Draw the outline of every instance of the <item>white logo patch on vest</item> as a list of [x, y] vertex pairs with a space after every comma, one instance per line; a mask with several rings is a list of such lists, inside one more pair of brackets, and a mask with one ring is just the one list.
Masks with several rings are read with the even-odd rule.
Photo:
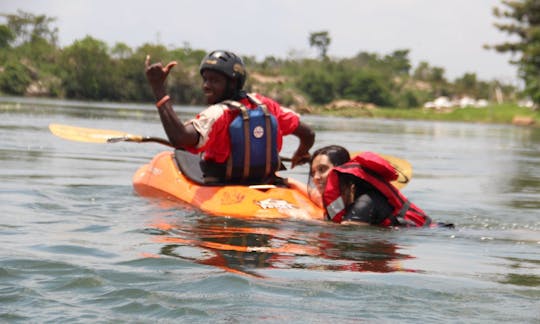
[[261, 126], [256, 126], [253, 131], [253, 135], [255, 138], [259, 138], [263, 137], [264, 133], [264, 128]]

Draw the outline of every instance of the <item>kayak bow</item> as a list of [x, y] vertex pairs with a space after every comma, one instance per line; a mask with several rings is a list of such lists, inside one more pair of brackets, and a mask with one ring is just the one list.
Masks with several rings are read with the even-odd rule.
[[[200, 184], [190, 179], [181, 169], [173, 152], [168, 151], [160, 153], [153, 158], [151, 162], [138, 169], [133, 177], [133, 185], [136, 192], [143, 196], [164, 198], [186, 203], [208, 214], [220, 216], [228, 216], [244, 218], [265, 218], [269, 219], [282, 218], [291, 218], [323, 220], [324, 211], [312, 201], [306, 191], [301, 190], [302, 186], [296, 185], [289, 187], [284, 187], [272, 185], [258, 185], [254, 186], [238, 185], [211, 186]], [[297, 180], [287, 179], [293, 183]], [[179, 152], [183, 154], [190, 154], [185, 152]]]

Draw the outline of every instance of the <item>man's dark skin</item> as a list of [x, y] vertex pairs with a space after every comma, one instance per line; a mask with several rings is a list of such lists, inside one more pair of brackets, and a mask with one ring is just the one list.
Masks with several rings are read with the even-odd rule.
[[[166, 133], [172, 145], [177, 148], [184, 148], [196, 146], [199, 140], [199, 134], [192, 124], [184, 125], [174, 111], [170, 100], [164, 103], [158, 110], [163, 125]], [[202, 75], [203, 80], [202, 89], [208, 105], [216, 104], [225, 99], [223, 94], [227, 93], [227, 83], [231, 88], [235, 89], [237, 85], [237, 79], [232, 79], [228, 80], [226, 76], [218, 72], [211, 70], [203, 70]], [[146, 76], [155, 96], [158, 101], [166, 95], [165, 82], [170, 70], [178, 63], [173, 61], [164, 66], [159, 62], [150, 65], [150, 56], [148, 55], [145, 62], [145, 68]], [[291, 168], [309, 162], [310, 157], [309, 150], [314, 144], [315, 135], [311, 128], [300, 121], [299, 125], [293, 133], [299, 140], [299, 146], [291, 159]]]

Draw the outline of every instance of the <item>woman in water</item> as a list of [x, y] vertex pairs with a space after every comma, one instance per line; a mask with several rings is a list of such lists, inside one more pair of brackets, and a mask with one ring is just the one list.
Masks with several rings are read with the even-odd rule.
[[319, 149], [314, 152], [310, 161], [310, 181], [315, 186], [322, 199], [322, 203], [326, 211], [326, 219], [339, 223], [351, 223], [367, 225], [424, 227], [431, 225], [431, 219], [419, 208], [408, 200], [391, 182], [397, 179], [398, 175], [393, 167], [386, 160], [374, 153], [364, 152], [352, 158], [346, 149], [337, 145], [331, 145]]

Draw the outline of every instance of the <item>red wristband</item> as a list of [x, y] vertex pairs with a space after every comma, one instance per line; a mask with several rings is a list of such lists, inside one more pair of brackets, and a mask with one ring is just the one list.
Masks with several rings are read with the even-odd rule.
[[160, 99], [156, 104], [156, 107], [159, 109], [168, 101], [170, 100], [170, 96], [168, 95], [166, 95]]

